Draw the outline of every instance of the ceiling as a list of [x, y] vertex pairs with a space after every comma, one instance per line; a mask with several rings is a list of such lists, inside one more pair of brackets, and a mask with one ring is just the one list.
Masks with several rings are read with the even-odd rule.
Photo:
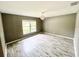
[[8, 13], [13, 14], [22, 15], [36, 17], [40, 17], [41, 16], [41, 12], [47, 12], [52, 11], [56, 11], [64, 9], [70, 7], [70, 3], [74, 2], [72, 1], [0, 1], [0, 11], [4, 13]]

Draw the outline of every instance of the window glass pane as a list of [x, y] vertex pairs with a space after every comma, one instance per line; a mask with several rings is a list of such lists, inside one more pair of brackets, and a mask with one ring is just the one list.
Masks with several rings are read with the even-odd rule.
[[30, 32], [30, 31], [29, 28], [30, 30], [29, 24], [30, 23], [26, 20], [22, 20], [22, 24], [23, 34], [31, 33]]
[[23, 20], [23, 26], [29, 26], [29, 22], [24, 22]]
[[36, 26], [36, 21], [31, 21], [31, 26]]
[[31, 32], [36, 32], [36, 27], [31, 27]]
[[30, 32], [29, 27], [24, 27], [23, 30], [23, 34], [31, 33]]
[[31, 32], [36, 32], [36, 21], [31, 21]]

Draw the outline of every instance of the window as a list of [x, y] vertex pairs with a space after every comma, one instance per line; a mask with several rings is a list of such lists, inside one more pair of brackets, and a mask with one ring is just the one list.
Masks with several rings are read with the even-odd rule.
[[36, 32], [36, 21], [32, 21], [22, 20], [23, 33], [23, 34], [27, 34], [32, 32]]

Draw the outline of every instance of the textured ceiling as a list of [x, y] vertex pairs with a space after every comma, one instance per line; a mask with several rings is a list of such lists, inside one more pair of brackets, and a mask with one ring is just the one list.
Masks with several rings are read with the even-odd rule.
[[34, 17], [38, 17], [42, 14], [40, 13], [44, 11], [46, 12], [51, 11], [56, 11], [66, 8], [70, 7], [70, 3], [74, 2], [72, 1], [0, 1], [0, 11], [6, 13], [16, 14], [30, 16]]

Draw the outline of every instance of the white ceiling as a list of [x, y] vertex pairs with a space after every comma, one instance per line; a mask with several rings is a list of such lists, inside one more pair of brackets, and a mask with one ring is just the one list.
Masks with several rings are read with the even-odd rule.
[[41, 12], [46, 11], [44, 12], [52, 11], [56, 11], [64, 9], [70, 7], [70, 3], [74, 2], [72, 1], [0, 1], [0, 10], [1, 12], [14, 14], [23, 15], [35, 17], [40, 17], [41, 16]]

